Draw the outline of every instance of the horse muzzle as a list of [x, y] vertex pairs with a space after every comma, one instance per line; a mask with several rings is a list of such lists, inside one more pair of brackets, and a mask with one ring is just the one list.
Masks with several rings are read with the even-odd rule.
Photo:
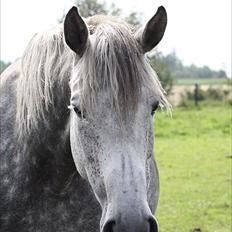
[[152, 216], [150, 216], [150, 218], [142, 220], [134, 220], [136, 219], [131, 220], [131, 218], [123, 219], [125, 220], [120, 220], [120, 218], [111, 219], [107, 221], [103, 227], [102, 232], [158, 232], [158, 225], [154, 217]]
[[120, 207], [120, 210], [108, 210], [111, 212], [109, 216], [105, 217], [107, 218], [105, 222], [102, 227], [102, 232], [158, 232], [158, 224], [156, 220], [147, 207], [146, 210], [139, 210], [141, 209], [141, 205], [133, 208], [129, 207]]
[[145, 169], [138, 160], [131, 158], [128, 154], [125, 157], [121, 159], [121, 166], [119, 161], [115, 159], [114, 169], [107, 170], [109, 171], [105, 173], [105, 183], [107, 195], [107, 200], [103, 207], [103, 213], [101, 223], [101, 232], [158, 232], [158, 226], [157, 222], [153, 216], [150, 208], [148, 202], [146, 179], [144, 169]]

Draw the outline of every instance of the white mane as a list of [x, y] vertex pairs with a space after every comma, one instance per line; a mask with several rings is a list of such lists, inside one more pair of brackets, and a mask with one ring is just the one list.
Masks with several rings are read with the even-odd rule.
[[63, 29], [62, 25], [58, 25], [57, 27], [49, 31], [43, 33], [35, 34], [29, 43], [22, 58], [21, 65], [21, 74], [17, 90], [17, 112], [16, 119], [18, 126], [19, 133], [28, 133], [32, 127], [37, 127], [38, 121], [45, 118], [46, 111], [48, 110], [49, 105], [53, 104], [54, 97], [54, 93], [53, 93], [55, 85], [68, 83], [70, 75], [73, 59], [72, 54], [63, 41]]

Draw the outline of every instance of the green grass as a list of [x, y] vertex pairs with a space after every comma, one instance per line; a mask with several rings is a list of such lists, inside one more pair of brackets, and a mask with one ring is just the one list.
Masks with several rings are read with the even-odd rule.
[[214, 85], [217, 84], [215, 85], [222, 84], [228, 84], [228, 78], [193, 78], [195, 79], [187, 78], [189, 79], [185, 78], [187, 79], [177, 79], [176, 82], [177, 85], [194, 85], [195, 83], [202, 84]]
[[214, 106], [212, 107], [203, 107], [200, 109], [193, 108], [189, 109], [179, 108], [173, 110], [172, 117], [167, 116], [165, 112], [158, 112], [155, 117], [155, 155], [159, 167], [160, 177], [160, 198], [156, 216], [159, 222], [161, 232], [190, 232], [199, 227], [202, 232], [231, 232], [231, 160], [231, 135], [230, 131], [231, 119], [231, 109], [227, 106]]

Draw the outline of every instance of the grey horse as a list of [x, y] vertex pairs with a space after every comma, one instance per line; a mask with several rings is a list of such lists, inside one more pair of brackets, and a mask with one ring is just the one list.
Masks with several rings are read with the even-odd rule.
[[169, 106], [164, 93], [155, 73], [150, 66], [145, 54], [156, 46], [162, 38], [167, 24], [167, 15], [164, 7], [159, 7], [156, 13], [144, 27], [138, 30], [118, 18], [106, 16], [95, 16], [85, 19], [81, 18], [76, 7], [72, 7], [66, 16], [64, 23], [46, 32], [35, 34], [29, 43], [22, 57], [9, 67], [1, 76], [1, 98], [0, 107], [1, 125], [0, 182], [0, 232], [97, 232], [158, 232], [158, 225], [154, 216], [159, 194], [159, 180], [157, 168], [153, 156], [153, 115], [158, 106]]

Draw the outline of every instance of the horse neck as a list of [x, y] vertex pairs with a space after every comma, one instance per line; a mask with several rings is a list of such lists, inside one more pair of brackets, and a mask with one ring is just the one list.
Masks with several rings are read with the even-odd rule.
[[76, 170], [72, 157], [69, 138], [69, 109], [67, 108], [69, 99], [69, 89], [68, 84], [64, 87], [58, 86], [54, 89], [54, 104], [50, 105], [45, 115], [43, 120], [39, 120], [37, 128], [33, 130], [33, 128], [24, 138], [23, 153], [26, 154], [26, 162], [29, 167], [28, 171], [29, 175], [31, 172], [31, 168], [37, 168], [32, 179], [36, 179], [38, 178], [42, 180], [41, 185], [50, 190], [48, 191], [58, 192], [62, 191], [73, 174]]
[[27, 140], [36, 140], [39, 144], [55, 146], [54, 141], [59, 142], [59, 140], [65, 140], [70, 134], [66, 132], [70, 130], [68, 126], [69, 122], [69, 110], [68, 108], [70, 96], [70, 92], [68, 84], [68, 81], [63, 82], [55, 81], [52, 90], [53, 101], [47, 106], [45, 103], [46, 100], [44, 99], [41, 100], [42, 104], [40, 105], [47, 110], [43, 110], [43, 116], [37, 115], [36, 120], [37, 122], [32, 125], [28, 132], [30, 134], [24, 134], [24, 138]]

